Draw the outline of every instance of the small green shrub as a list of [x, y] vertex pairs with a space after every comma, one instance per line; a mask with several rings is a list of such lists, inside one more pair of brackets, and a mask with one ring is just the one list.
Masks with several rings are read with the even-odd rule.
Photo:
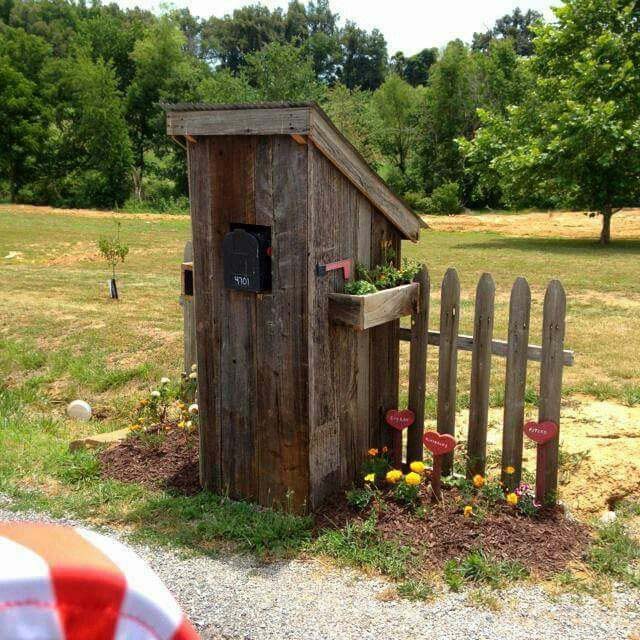
[[413, 601], [423, 601], [432, 599], [435, 594], [434, 586], [430, 584], [426, 578], [420, 578], [418, 579], [410, 579], [399, 584], [397, 588], [397, 592], [400, 597]]
[[346, 500], [349, 506], [360, 511], [365, 509], [372, 501], [374, 493], [367, 485], [363, 488], [354, 488], [346, 492]]
[[413, 507], [418, 503], [420, 485], [411, 485], [402, 480], [394, 486], [393, 493], [396, 500], [401, 503], [408, 506]]
[[112, 270], [112, 278], [116, 279], [116, 267], [119, 263], [123, 263], [129, 251], [129, 247], [121, 241], [120, 237], [121, 221], [114, 220], [115, 230], [114, 235], [110, 237], [104, 236], [100, 237], [97, 244], [100, 252], [103, 257]]
[[349, 282], [345, 283], [344, 288], [344, 293], [352, 295], [364, 295], [377, 292], [377, 288], [371, 283], [364, 280], [355, 280], [357, 281]]
[[404, 194], [403, 198], [410, 208], [416, 212], [421, 213], [428, 213], [430, 205], [430, 200], [425, 194], [417, 192], [408, 192]]
[[444, 575], [445, 581], [452, 591], [458, 591], [466, 583], [472, 583], [476, 584], [483, 583], [495, 588], [501, 588], [508, 582], [512, 582], [523, 579], [529, 575], [528, 570], [520, 563], [516, 561], [499, 561], [487, 555], [482, 550], [475, 550], [460, 561], [450, 560], [445, 566]]
[[634, 386], [627, 386], [623, 389], [622, 394], [623, 403], [627, 406], [633, 407], [640, 404], [640, 385], [636, 385]]
[[427, 203], [428, 213], [436, 214], [451, 215], [461, 213], [463, 209], [461, 202], [459, 185], [455, 182], [449, 182], [436, 187], [429, 198]]

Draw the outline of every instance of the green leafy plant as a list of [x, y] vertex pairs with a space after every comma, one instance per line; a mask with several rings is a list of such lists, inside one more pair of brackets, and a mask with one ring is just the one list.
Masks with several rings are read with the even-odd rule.
[[353, 295], [364, 295], [410, 283], [413, 281], [420, 268], [419, 264], [413, 261], [403, 260], [400, 267], [396, 267], [393, 263], [395, 252], [388, 247], [383, 247], [384, 257], [382, 264], [369, 268], [361, 264], [356, 264], [356, 281], [345, 284], [344, 292]]
[[399, 584], [397, 588], [397, 592], [400, 597], [413, 601], [423, 601], [432, 599], [435, 595], [435, 591], [433, 585], [425, 578], [422, 577], [418, 579], [409, 579]]
[[460, 198], [460, 188], [457, 182], [447, 182], [435, 188], [430, 196], [426, 199], [425, 208], [428, 213], [450, 215], [461, 213], [463, 209]]
[[386, 473], [391, 469], [391, 460], [387, 451], [384, 450], [380, 451], [377, 449], [369, 449], [367, 457], [362, 466], [362, 476], [365, 477], [371, 474], [375, 476], [376, 481], [381, 480], [385, 477]]
[[368, 484], [363, 488], [354, 487], [346, 492], [346, 501], [349, 506], [359, 511], [364, 510], [371, 502], [374, 496], [374, 492]]
[[418, 502], [420, 485], [412, 485], [403, 480], [394, 485], [393, 492], [394, 498], [399, 502], [410, 507], [414, 507]]
[[487, 555], [481, 550], [474, 550], [460, 561], [452, 560], [446, 563], [444, 573], [445, 581], [452, 591], [459, 591], [462, 586], [467, 583], [478, 584], [482, 583], [487, 584], [493, 588], [501, 588], [508, 582], [512, 582], [523, 579], [529, 575], [528, 570], [519, 562], [510, 560], [499, 561]]
[[354, 281], [345, 283], [344, 289], [344, 293], [352, 295], [364, 295], [377, 292], [375, 285], [365, 280], [356, 280]]

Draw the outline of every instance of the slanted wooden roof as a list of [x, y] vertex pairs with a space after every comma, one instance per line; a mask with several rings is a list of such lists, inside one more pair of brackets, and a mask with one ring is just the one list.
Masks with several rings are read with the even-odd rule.
[[187, 137], [225, 135], [290, 135], [304, 144], [307, 137], [400, 232], [404, 238], [418, 241], [420, 228], [426, 226], [402, 199], [394, 193], [380, 177], [373, 171], [355, 148], [337, 129], [322, 109], [314, 102], [297, 103], [264, 103], [223, 105], [195, 103], [163, 104], [167, 117], [167, 133], [172, 136], [183, 136]]

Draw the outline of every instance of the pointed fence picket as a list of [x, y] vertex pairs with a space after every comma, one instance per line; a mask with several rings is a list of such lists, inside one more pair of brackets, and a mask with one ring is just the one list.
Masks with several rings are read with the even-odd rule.
[[[424, 392], [426, 381], [426, 360], [427, 344], [439, 347], [438, 369], [437, 430], [455, 436], [456, 425], [457, 367], [458, 351], [472, 351], [466, 471], [468, 477], [486, 472], [487, 440], [492, 356], [506, 357], [506, 363], [502, 444], [502, 480], [507, 488], [513, 489], [520, 483], [522, 472], [523, 442], [527, 365], [530, 360], [540, 362], [539, 421], [553, 421], [559, 426], [563, 367], [573, 365], [573, 352], [564, 348], [566, 301], [564, 289], [558, 280], [549, 282], [544, 301], [542, 346], [528, 344], [532, 294], [525, 278], [517, 278], [512, 288], [509, 309], [508, 341], [493, 339], [495, 286], [492, 276], [486, 272], [480, 279], [476, 291], [473, 336], [459, 335], [460, 309], [460, 284], [457, 272], [451, 268], [446, 271], [441, 287], [440, 322], [439, 331], [429, 330], [429, 305], [430, 283], [428, 271], [424, 266], [417, 279], [421, 284], [421, 303], [413, 316], [411, 329], [400, 329], [400, 340], [410, 341], [409, 406], [416, 415], [416, 421], [408, 435], [407, 460], [422, 459], [421, 443], [424, 427]], [[537, 496], [539, 500], [555, 500], [557, 486], [559, 434], [554, 439], [538, 447], [537, 465], [543, 470]], [[443, 457], [443, 474], [452, 472], [453, 453]]]

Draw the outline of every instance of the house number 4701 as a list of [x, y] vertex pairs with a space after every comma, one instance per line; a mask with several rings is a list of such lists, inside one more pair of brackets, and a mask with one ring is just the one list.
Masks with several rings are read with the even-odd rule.
[[235, 275], [234, 276], [234, 280], [237, 286], [240, 286], [245, 287], [249, 286], [249, 279], [247, 276]]

